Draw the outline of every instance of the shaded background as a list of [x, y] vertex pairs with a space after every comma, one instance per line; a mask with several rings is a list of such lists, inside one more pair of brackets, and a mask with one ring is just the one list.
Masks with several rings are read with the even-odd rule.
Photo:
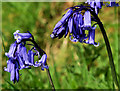
[[[109, 64], [108, 57], [104, 41], [101, 33], [99, 27], [96, 28], [96, 36], [95, 40], [100, 43], [99, 47], [95, 47], [92, 45], [85, 44], [79, 43], [74, 43], [70, 41], [68, 35], [67, 38], [55, 39], [51, 39], [50, 34], [51, 34], [56, 23], [61, 19], [62, 15], [66, 12], [65, 9], [74, 5], [82, 4], [79, 2], [73, 2], [75, 3], [69, 2], [41, 2], [37, 3], [29, 2], [5, 2], [3, 3], [2, 4], [2, 89], [47, 89], [51, 88], [47, 75], [45, 71], [41, 71], [40, 68], [24, 69], [20, 71], [21, 76], [20, 77], [19, 82], [14, 84], [10, 80], [10, 73], [6, 72], [3, 71], [3, 68], [7, 65], [6, 61], [9, 59], [3, 54], [8, 51], [11, 44], [15, 41], [14, 38], [13, 34], [16, 30], [20, 30], [20, 32], [25, 32], [30, 31], [33, 35], [35, 39], [39, 46], [46, 51], [48, 58], [48, 62], [53, 81], [56, 89], [110, 89], [114, 88], [113, 85], [112, 81], [110, 68]], [[108, 36], [112, 50], [115, 64], [117, 73], [118, 75], [118, 8], [112, 7], [102, 7], [101, 12], [100, 10], [99, 16], [104, 26]]]

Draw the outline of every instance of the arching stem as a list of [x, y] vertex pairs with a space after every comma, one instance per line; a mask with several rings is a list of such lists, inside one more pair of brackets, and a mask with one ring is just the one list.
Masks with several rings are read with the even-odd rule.
[[[39, 51], [40, 55], [46, 54], [45, 51], [43, 51], [33, 39], [24, 39], [21, 41], [30, 41], [34, 44], [35, 48]], [[46, 69], [49, 80], [51, 86], [53, 90], [54, 91], [55, 91], [55, 89], [52, 79], [49, 69], [50, 68]], [[47, 63], [47, 61], [45, 65], [49, 65]]]
[[102, 33], [106, 46], [109, 58], [109, 62], [110, 64], [112, 77], [117, 87], [120, 89], [120, 85], [118, 81], [116, 72], [115, 67], [114, 60], [113, 62], [113, 57], [110, 45], [108, 38], [102, 23], [95, 12], [90, 10], [91, 13], [95, 18], [96, 19]]

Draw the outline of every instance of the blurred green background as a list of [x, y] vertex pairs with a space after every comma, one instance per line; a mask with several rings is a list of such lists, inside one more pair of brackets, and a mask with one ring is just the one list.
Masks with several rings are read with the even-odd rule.
[[[100, 30], [98, 26], [97, 25], [96, 32], [96, 42], [100, 43], [99, 47], [95, 47], [92, 45], [85, 44], [79, 43], [74, 43], [70, 41], [68, 35], [67, 38], [55, 39], [51, 39], [50, 34], [51, 34], [56, 23], [61, 19], [62, 15], [66, 12], [65, 9], [72, 6], [77, 5], [83, 3], [77, 2], [43, 2], [3, 2], [2, 5], [2, 89], [49, 89], [51, 88], [47, 75], [46, 71], [41, 71], [40, 68], [24, 69], [20, 71], [21, 76], [19, 82], [14, 84], [10, 80], [10, 73], [6, 72], [3, 71], [3, 68], [7, 65], [6, 61], [8, 60], [4, 54], [9, 51], [10, 44], [11, 44], [15, 41], [14, 38], [13, 34], [16, 30], [20, 30], [21, 32], [25, 32], [30, 31], [33, 35], [36, 41], [40, 47], [46, 51], [48, 58], [47, 62], [48, 62], [51, 75], [52, 75], [53, 81], [56, 89], [112, 89], [114, 88], [111, 76], [111, 74], [108, 57], [104, 41]], [[112, 7], [103, 7], [100, 12], [99, 16], [104, 26], [109, 39], [113, 54], [115, 64], [117, 73], [118, 76], [118, 8]]]

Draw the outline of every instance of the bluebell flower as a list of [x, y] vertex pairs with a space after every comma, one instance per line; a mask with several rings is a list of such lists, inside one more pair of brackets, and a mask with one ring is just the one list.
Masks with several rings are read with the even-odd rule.
[[116, 0], [112, 1], [111, 0], [109, 5], [108, 2], [106, 6], [109, 7], [114, 7], [114, 6], [118, 7], [120, 5], [114, 1]]
[[15, 53], [15, 50], [17, 46], [16, 41], [12, 44], [11, 43], [10, 49], [8, 53], [5, 53], [6, 56], [10, 58], [16, 58], [14, 57]]
[[87, 37], [86, 38], [83, 42], [88, 44], [92, 44], [96, 47], [99, 46], [99, 43], [96, 43], [95, 40], [95, 30], [96, 26], [92, 26], [91, 28], [84, 28], [84, 30], [89, 30], [88, 33]]
[[21, 43], [20, 45], [20, 49], [19, 47], [17, 48], [21, 50], [19, 51], [16, 52], [22, 57], [22, 58], [25, 63], [25, 64], [29, 64], [27, 51], [26, 47]]
[[17, 62], [9, 64], [11, 65], [11, 71], [10, 74], [11, 72], [11, 77], [10, 78], [12, 82], [13, 80], [14, 84], [16, 80], [18, 83], [19, 79], [19, 68], [17, 67], [19, 67]]
[[68, 11], [56, 25], [55, 24], [54, 30], [58, 29], [61, 25], [65, 24], [68, 20], [67, 20], [69, 17], [73, 12], [73, 10], [71, 9], [69, 10]]
[[102, 8], [103, 4], [104, 3], [99, 1], [101, 0], [87, 0], [86, 3], [88, 3], [91, 7], [95, 9], [96, 14], [98, 14], [100, 9]]
[[[92, 15], [91, 17], [90, 11], [86, 10], [88, 11], [83, 12], [82, 9], [87, 7], [80, 5], [82, 6], [76, 6], [68, 8], [68, 12], [66, 13], [60, 21], [56, 24], [54, 29], [53, 30], [52, 35], [51, 33], [51, 38], [62, 38], [64, 34], [65, 37], [69, 34], [69, 37], [72, 42], [79, 42], [84, 43], [91, 44], [95, 46], [99, 46], [98, 45], [95, 41], [95, 26], [93, 29], [93, 25], [91, 23], [93, 20], [96, 21]], [[86, 34], [85, 30], [86, 31], [87, 29], [89, 34]], [[100, 8], [100, 5], [97, 3], [98, 6], [96, 6]], [[64, 19], [64, 22], [61, 22], [61, 20], [63, 21]], [[64, 17], [64, 16], [66, 16], [68, 17]], [[67, 32], [70, 32], [70, 35], [69, 33]], [[68, 13], [69, 12], [71, 13]]]
[[5, 66], [4, 69], [5, 71], [10, 72], [11, 76], [10, 75], [10, 80], [14, 82], [14, 84], [16, 80], [18, 83], [19, 79], [19, 68], [17, 60], [12, 59], [10, 58], [7, 62], [7, 69]]
[[[18, 33], [19, 31], [17, 30], [14, 34], [14, 38], [17, 40], [12, 44], [11, 45], [8, 53], [5, 53], [5, 55], [10, 59], [7, 62], [7, 69], [5, 66], [4, 69], [5, 71], [10, 72], [11, 75], [10, 80], [14, 82], [15, 84], [16, 80], [18, 83], [19, 79], [19, 70], [25, 69], [26, 68], [30, 68], [31, 66], [36, 67], [41, 67], [41, 70], [44, 70], [44, 68], [48, 69], [48, 66], [46, 64], [47, 56], [44, 51], [43, 55], [39, 55], [42, 53], [38, 53], [40, 52], [36, 50], [35, 46], [27, 52], [27, 48], [25, 47], [26, 43], [27, 40], [23, 40], [25, 39], [29, 39], [34, 36], [31, 35], [31, 33]], [[34, 57], [37, 56], [38, 56], [38, 59], [39, 61], [34, 62]], [[32, 38], [31, 41], [35, 41], [33, 43], [36, 41], [32, 40], [35, 38]], [[33, 52], [34, 51], [36, 52]]]
[[28, 39], [33, 36], [29, 33], [19, 33], [20, 31], [18, 29], [17, 31], [13, 33], [14, 35], [15, 40], [16, 38], [17, 43], [21, 42], [22, 39]]
[[[92, 21], [97, 22], [97, 19], [93, 16], [91, 15], [90, 11], [95, 12], [97, 15], [99, 12], [99, 11], [102, 7], [104, 5], [102, 1], [101, 3], [100, 0], [87, 0], [86, 3], [87, 3], [91, 6], [83, 6], [83, 5], [71, 7], [66, 10], [68, 10], [66, 14], [64, 14], [64, 15], [60, 21], [56, 24], [51, 35], [50, 35], [52, 39], [56, 38], [60, 38], [59, 39], [63, 37], [63, 36], [66, 37], [69, 33], [69, 37], [72, 42], [79, 42], [84, 43], [91, 44], [97, 47], [98, 45], [99, 47], [99, 43], [96, 43], [95, 40], [95, 28], [97, 28], [93, 26], [97, 24], [95, 23], [96, 24], [92, 24]], [[119, 5], [114, 2], [110, 2], [110, 5], [107, 6], [117, 6]], [[88, 34], [85, 33], [86, 29], [88, 32]], [[83, 10], [86, 8], [88, 10]]]
[[119, 4], [115, 2], [117, 0], [110, 0], [112, 1], [106, 0], [109, 1], [110, 4], [106, 3], [105, 5], [104, 2], [99, 0], [87, 0], [86, 3], [88, 3], [91, 7], [95, 9], [96, 14], [98, 14], [100, 9], [103, 8], [101, 7], [107, 5], [105, 6], [110, 7], [117, 6], [118, 8]]
[[5, 54], [9, 59], [7, 62], [7, 69], [5, 66], [4, 70], [8, 72], [10, 72], [11, 76], [10, 78], [12, 82], [13, 80], [14, 84], [16, 80], [18, 83], [19, 79], [19, 70], [26, 68], [28, 68], [28, 66], [26, 66], [25, 61], [27, 60], [24, 60], [26, 55], [23, 55], [27, 52], [24, 52], [28, 50], [25, 50], [22, 52], [21, 53], [22, 49], [21, 51], [22, 47], [21, 49], [22, 45], [24, 47], [26, 47], [21, 44], [23, 43], [17, 44], [17, 42], [13, 42], [15, 43], [11, 44], [10, 49], [8, 53], [5, 53]]
[[43, 55], [39, 61], [37, 62], [36, 60], [34, 67], [41, 67], [41, 70], [44, 70], [44, 68], [48, 69], [48, 66], [46, 66], [47, 55], [45, 54], [43, 54]]
[[63, 37], [63, 35], [66, 35], [64, 37], [66, 37], [68, 33], [68, 18], [72, 15], [73, 11], [72, 9], [69, 9], [67, 13], [63, 16], [61, 20], [55, 25], [54, 30], [50, 36], [52, 37], [50, 38], [54, 38], [58, 37], [59, 39]]

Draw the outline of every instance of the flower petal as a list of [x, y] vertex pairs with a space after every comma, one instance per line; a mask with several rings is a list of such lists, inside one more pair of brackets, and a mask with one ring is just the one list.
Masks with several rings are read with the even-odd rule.
[[20, 69], [16, 68], [16, 77], [17, 83], [19, 80], [19, 70]]
[[78, 26], [81, 27], [82, 27], [83, 23], [83, 18], [82, 14], [78, 13]]
[[84, 27], [91, 27], [91, 18], [90, 11], [86, 11], [84, 15]]
[[89, 44], [94, 44], [95, 34], [95, 28], [91, 29], [93, 30], [89, 30]]
[[117, 7], [120, 5], [114, 1], [116, 0], [112, 1], [109, 2], [111, 3], [106, 6], [108, 7], [112, 7], [116, 6]]
[[66, 23], [66, 22], [69, 17], [73, 12], [72, 8], [71, 10], [70, 8], [67, 12], [57, 24], [55, 25], [54, 30], [58, 28], [63, 24]]
[[16, 42], [15, 42], [12, 44], [11, 45], [8, 53], [5, 53], [6, 56], [10, 58], [14, 58], [15, 50], [17, 46]]
[[57, 34], [59, 34], [63, 31], [65, 31], [65, 27], [63, 25], [59, 30], [58, 28]]
[[34, 65], [34, 54], [32, 50], [30, 50], [29, 49], [28, 54], [29, 65]]
[[15, 84], [15, 64], [12, 63], [11, 66], [11, 75], [10, 80], [14, 82]]
[[48, 55], [44, 54], [43, 55], [39, 61], [41, 63], [45, 64], [46, 62], [47, 56]]
[[48, 69], [48, 66], [46, 66], [47, 55], [45, 54], [43, 54], [43, 55], [39, 61], [37, 62], [36, 60], [34, 67], [41, 67], [41, 70], [44, 70], [44, 68]]
[[33, 36], [29, 33], [18, 33], [21, 31], [18, 30], [12, 34], [14, 34], [14, 37], [17, 41], [17, 43], [21, 42], [22, 39], [28, 39]]
[[73, 18], [70, 17], [68, 21], [68, 25], [70, 33], [72, 33], [73, 22]]
[[69, 31], [69, 27], [67, 26], [66, 25], [66, 30], [64, 38], [66, 38], [67, 35]]
[[25, 68], [25, 65], [23, 59], [20, 57], [19, 53], [17, 57], [20, 67], [20, 70]]
[[102, 2], [99, 0], [95, 0], [96, 4], [96, 5], [100, 10], [102, 8], [103, 2]]
[[26, 47], [23, 46], [21, 50], [22, 56], [25, 63], [25, 64], [29, 64], [27, 51]]
[[8, 68], [4, 67], [4, 71], [11, 72], [12, 68], [11, 70], [11, 65], [12, 63], [10, 58], [7, 62], [7, 67]]

